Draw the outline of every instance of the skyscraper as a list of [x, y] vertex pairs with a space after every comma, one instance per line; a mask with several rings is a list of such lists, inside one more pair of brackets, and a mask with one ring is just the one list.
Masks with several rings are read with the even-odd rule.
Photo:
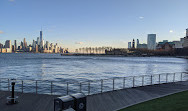
[[40, 40], [38, 36], [37, 39], [37, 45], [40, 45]]
[[133, 48], [135, 48], [135, 40], [133, 38], [132, 47]]
[[34, 49], [36, 45], [36, 41], [34, 39], [32, 45], [33, 49]]
[[46, 41], [46, 47], [48, 51], [49, 49], [50, 45], [48, 41]]
[[11, 46], [11, 40], [6, 40], [5, 44], [5, 48], [11, 48], [12, 44]]
[[188, 27], [186, 30], [186, 37], [188, 37]]
[[131, 42], [128, 42], [128, 48], [131, 48]]
[[24, 44], [23, 42], [24, 48], [27, 48], [27, 45], [26, 38], [24, 38]]
[[139, 45], [139, 39], [137, 39], [137, 49]]
[[15, 52], [17, 49], [17, 42], [18, 41], [14, 40], [14, 46]]
[[155, 50], [156, 48], [156, 34], [148, 34], [147, 42], [147, 46], [149, 50]]
[[43, 47], [43, 38], [42, 31], [40, 31], [40, 47]]

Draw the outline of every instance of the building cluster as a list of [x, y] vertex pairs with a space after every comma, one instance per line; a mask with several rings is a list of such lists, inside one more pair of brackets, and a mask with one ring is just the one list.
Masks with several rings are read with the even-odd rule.
[[134, 39], [133, 40], [132, 44], [131, 42], [128, 42], [128, 49], [136, 49], [134, 48], [141, 49], [153, 50], [162, 51], [170, 51], [174, 49], [188, 48], [188, 29], [186, 29], [186, 36], [184, 38], [180, 38], [180, 40], [178, 41], [171, 41], [171, 42], [167, 40], [163, 40], [162, 42], [158, 42], [157, 44], [156, 39], [156, 34], [148, 34], [147, 40], [147, 44], [144, 43], [142, 44], [139, 43], [139, 39], [137, 39], [137, 45]]
[[61, 47], [60, 48], [56, 42], [56, 44], [50, 43], [48, 42], [50, 41], [46, 41], [46, 44], [43, 38], [43, 34], [41, 30], [40, 33], [40, 37], [37, 37], [37, 41], [33, 40], [32, 44], [27, 45], [26, 39], [25, 37], [23, 41], [21, 41], [21, 42], [19, 46], [18, 47], [17, 40], [14, 40], [14, 45], [12, 45], [11, 40], [6, 40], [5, 45], [4, 45], [0, 43], [0, 53], [10, 53], [15, 52], [13, 53], [22, 52], [27, 52], [42, 53], [68, 53], [68, 49], [65, 49]]

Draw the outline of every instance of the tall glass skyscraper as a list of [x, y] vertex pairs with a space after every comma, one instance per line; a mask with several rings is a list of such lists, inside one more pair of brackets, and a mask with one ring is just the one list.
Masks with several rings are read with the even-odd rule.
[[186, 30], [186, 37], [188, 37], [188, 27]]
[[37, 45], [40, 45], [40, 41], [38, 36], [37, 39]]
[[40, 43], [42, 44], [40, 44], [42, 47], [43, 40], [42, 31], [40, 31]]
[[155, 50], [156, 48], [156, 34], [148, 34], [147, 42], [147, 46], [149, 50]]
[[15, 51], [17, 48], [17, 42], [18, 41], [14, 40], [14, 45]]

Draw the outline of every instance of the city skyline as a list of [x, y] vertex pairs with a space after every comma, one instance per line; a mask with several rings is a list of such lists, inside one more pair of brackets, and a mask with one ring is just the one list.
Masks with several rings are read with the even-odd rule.
[[125, 1], [121, 0], [117, 1], [81, 1], [62, 1], [56, 0], [52, 2], [52, 1], [45, 0], [45, 2], [36, 0], [30, 1], [10, 0], [0, 1], [0, 10], [4, 10], [0, 19], [1, 23], [0, 32], [0, 43], [5, 43], [6, 40], [12, 40], [22, 41], [23, 38], [26, 38], [30, 45], [32, 42], [33, 38], [38, 37], [39, 27], [43, 26], [43, 38], [54, 43], [58, 43], [61, 47], [66, 47], [73, 50], [80, 47], [86, 47], [107, 46], [127, 48], [129, 40], [130, 42], [134, 38], [139, 39], [141, 43], [147, 43], [147, 35], [152, 33], [157, 34], [157, 42], [162, 41], [163, 39], [171, 41], [176, 40], [185, 36], [185, 30], [188, 25], [186, 18], [188, 18], [188, 15], [186, 15], [186, 5], [188, 1], [184, 0], [175, 0], [173, 1], [169, 0], [149, 1], [145, 0], [137, 1]]

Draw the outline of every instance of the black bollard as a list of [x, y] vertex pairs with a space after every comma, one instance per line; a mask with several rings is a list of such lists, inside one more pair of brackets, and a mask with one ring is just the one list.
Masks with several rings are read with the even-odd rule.
[[14, 91], [16, 80], [17, 79], [11, 79], [12, 90], [11, 95], [12, 96], [7, 97], [7, 105], [17, 104], [19, 102], [17, 101], [15, 100], [19, 97], [14, 95], [15, 94]]
[[12, 94], [11, 99], [12, 97], [11, 102], [13, 104], [15, 104], [14, 95], [14, 90], [15, 82], [13, 82], [11, 83], [12, 87]]

